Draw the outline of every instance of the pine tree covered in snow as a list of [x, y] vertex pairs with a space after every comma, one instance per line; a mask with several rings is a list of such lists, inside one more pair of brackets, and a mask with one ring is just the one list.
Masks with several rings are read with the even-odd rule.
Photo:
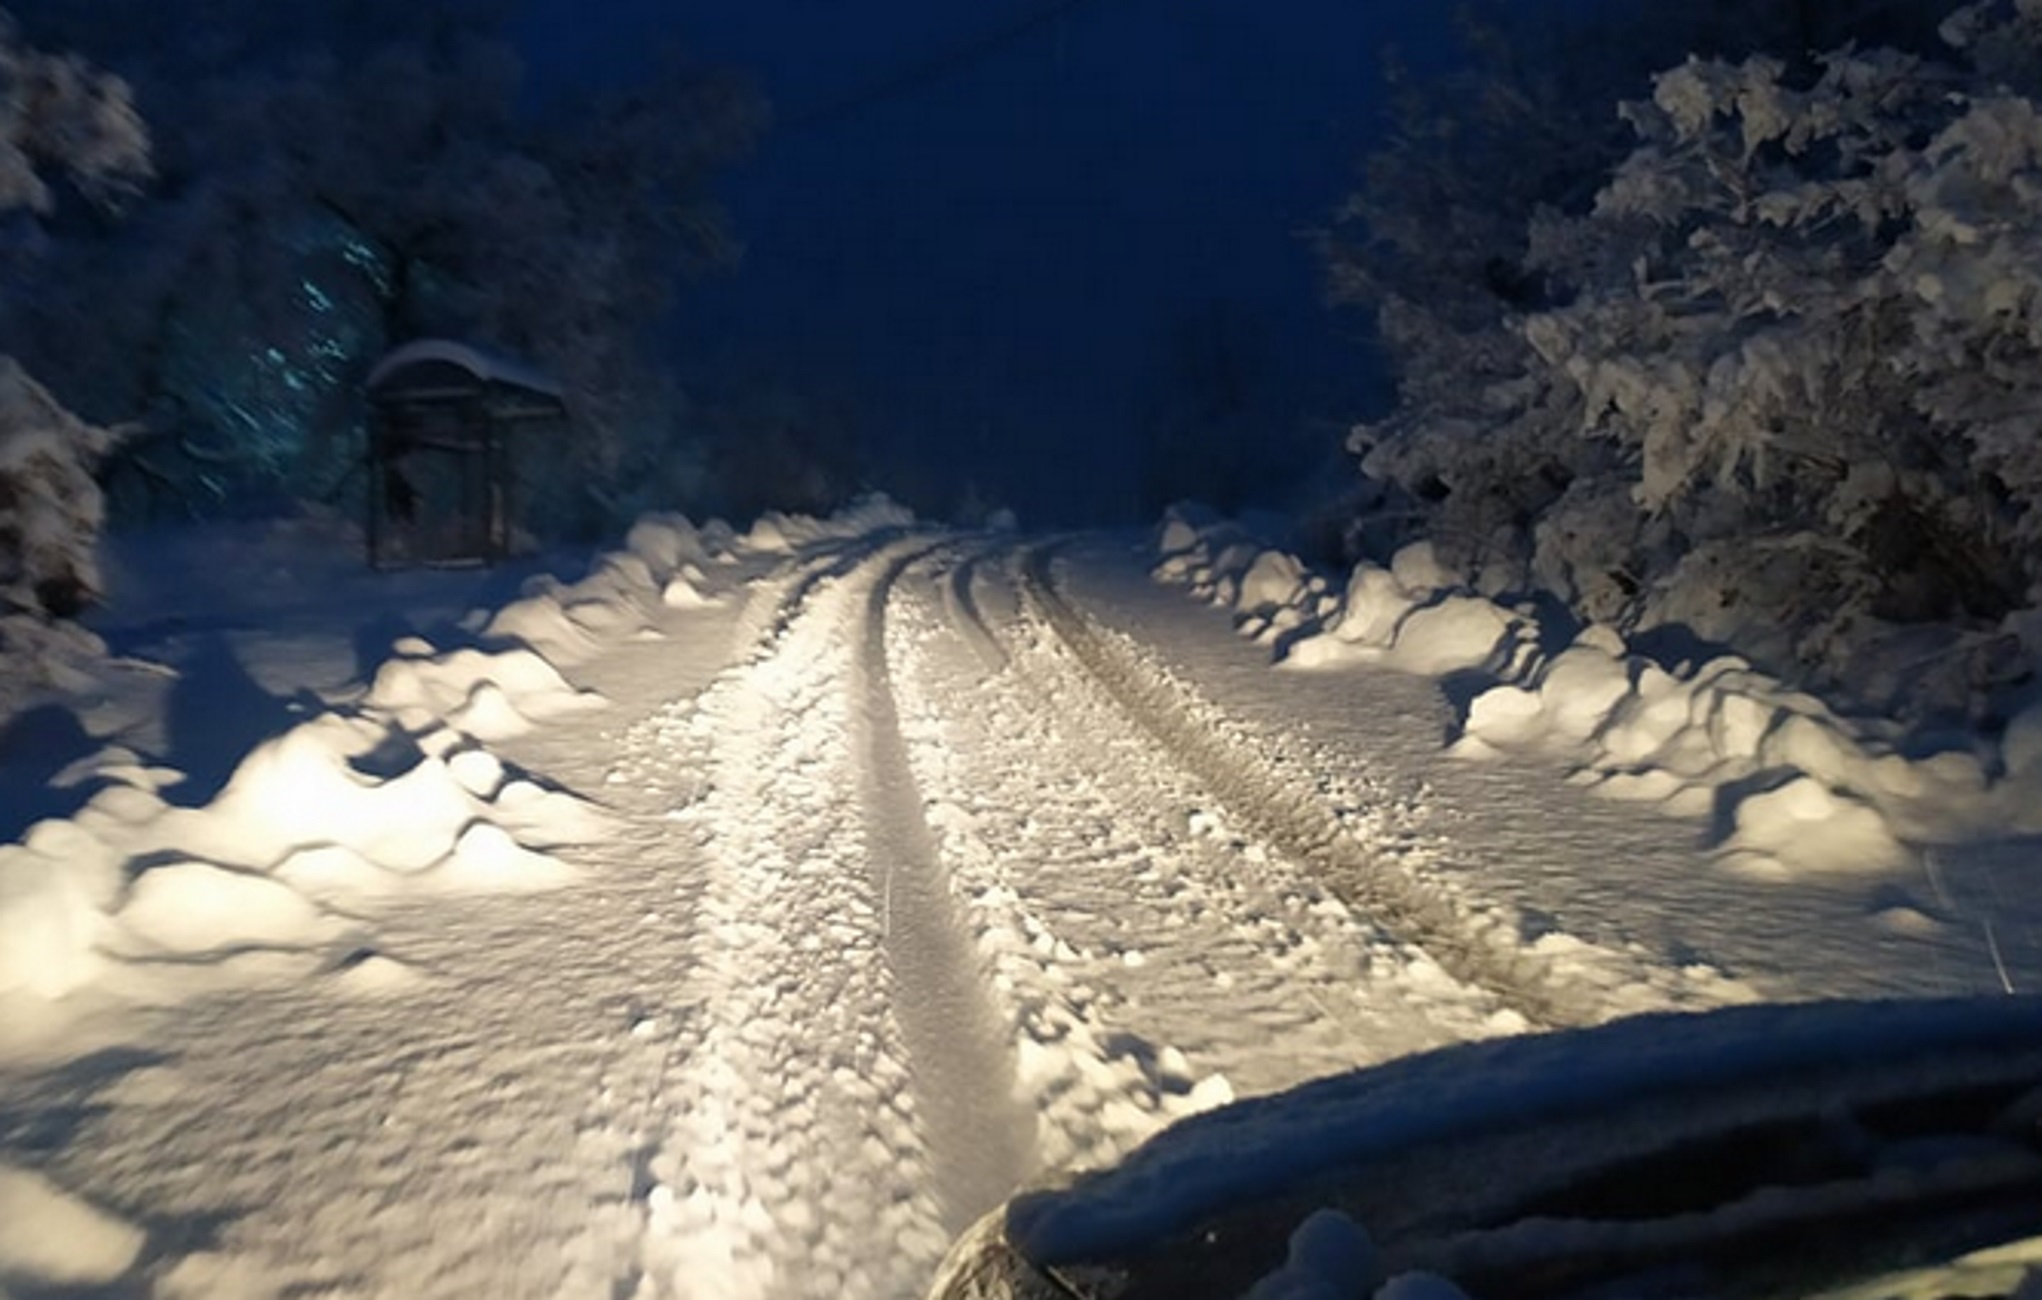
[[2042, 88], [2042, 5], [1966, 5], [1941, 26], [1950, 48], [1933, 57], [1853, 45], [1811, 58], [1688, 59], [1654, 77], [1650, 95], [1620, 109], [1632, 142], [1585, 206], [1533, 203], [1513, 272], [1534, 291], [1499, 305], [1451, 337], [1405, 347], [1397, 299], [1381, 297], [1386, 337], [1404, 367], [1404, 404], [1352, 438], [1366, 473], [1396, 484], [1429, 514], [1442, 552], [1494, 582], [1538, 584], [1564, 595], [1586, 616], [1643, 628], [1673, 622], [1814, 679], [1925, 707], [1966, 703], [2026, 671], [2042, 651], [2025, 633], [2042, 590], [2042, 112], [2030, 87]]
[[[99, 594], [95, 549], [104, 507], [93, 473], [115, 440], [111, 433], [71, 415], [11, 357], [0, 357], [0, 665], [0, 673], [39, 675], [81, 634], [51, 622], [73, 616]], [[22, 43], [8, 18], [0, 19], [0, 209], [48, 213], [59, 205], [59, 186], [67, 185], [89, 201], [106, 206], [129, 194], [149, 173], [149, 141], [124, 82], [96, 71], [76, 58], [43, 54]]]

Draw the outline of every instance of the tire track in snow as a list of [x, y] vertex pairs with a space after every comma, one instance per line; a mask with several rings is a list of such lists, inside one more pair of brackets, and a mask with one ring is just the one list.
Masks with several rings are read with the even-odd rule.
[[701, 904], [705, 1016], [675, 1047], [676, 1067], [665, 1092], [669, 1134], [652, 1162], [643, 1260], [644, 1297], [735, 1298], [877, 1296], [919, 1293], [959, 1221], [1012, 1190], [995, 1184], [1025, 1159], [953, 1106], [947, 1089], [986, 1090], [1004, 1102], [1000, 1057], [942, 1032], [970, 1019], [970, 966], [944, 947], [943, 883], [926, 846], [927, 832], [888, 717], [892, 693], [883, 669], [885, 600], [894, 575], [932, 543], [898, 535], [807, 565], [758, 592], [760, 648], [721, 677], [671, 735], [677, 761], [704, 773], [697, 799], [668, 815], [692, 829], [710, 869]]
[[896, 559], [868, 593], [863, 643], [853, 676], [862, 713], [860, 733], [869, 862], [881, 900], [886, 951], [894, 978], [894, 1009], [911, 1055], [918, 1102], [948, 1229], [961, 1231], [1012, 1193], [1034, 1166], [1034, 1123], [1015, 1103], [1012, 1049], [987, 1000], [983, 973], [952, 899], [948, 873], [939, 861], [901, 729], [887, 653], [888, 608], [903, 573], [928, 551]]
[[1229, 816], [1293, 858], [1317, 867], [1329, 886], [1387, 931], [1423, 949], [1456, 979], [1489, 990], [1532, 1023], [1556, 1028], [1592, 1024], [1607, 1018], [1606, 1001], [1598, 990], [1579, 986], [1526, 949], [1503, 919], [1473, 912], [1352, 838], [1331, 811], [1312, 797], [1294, 789], [1190, 713], [1172, 685], [1092, 626], [1059, 591], [1050, 568], [1058, 542], [1030, 547], [1020, 554], [1016, 572], [1026, 601], [1037, 610], [1065, 648], [1123, 711], [1216, 797]]
[[986, 547], [954, 561], [947, 569], [944, 588], [947, 612], [952, 623], [988, 672], [996, 673], [1007, 667], [1009, 661], [1005, 650], [993, 633], [977, 598], [975, 588], [980, 565], [995, 552], [994, 548]]
[[931, 565], [927, 584], [906, 582], [891, 609], [904, 634], [893, 639], [893, 667], [919, 783], [931, 798], [928, 814], [1017, 1052], [1017, 1087], [1035, 1114], [1044, 1166], [1067, 1171], [1113, 1160], [1172, 1120], [1229, 1099], [1236, 1085], [1255, 1094], [1413, 1050], [1523, 1026], [1521, 1016], [1498, 1013], [1493, 994], [1454, 982], [1425, 956], [1389, 939], [1289, 862], [1225, 833], [1204, 789], [1080, 671], [1003, 581], [997, 634], [1011, 646], [1009, 671], [985, 674], [945, 584], [954, 571]]

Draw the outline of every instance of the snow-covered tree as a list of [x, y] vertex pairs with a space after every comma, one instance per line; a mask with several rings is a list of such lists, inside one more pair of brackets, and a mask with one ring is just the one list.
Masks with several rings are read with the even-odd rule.
[[[48, 620], [73, 616], [96, 597], [100, 586], [95, 550], [103, 515], [102, 499], [93, 474], [115, 439], [112, 433], [72, 416], [11, 357], [0, 357], [0, 655], [10, 671], [32, 670], [37, 651], [54, 636]], [[10, 18], [0, 13], [0, 211], [54, 212], [66, 187], [93, 204], [112, 205], [132, 193], [149, 175], [149, 139], [124, 83], [71, 56], [46, 54], [23, 43]]]
[[1542, 206], [1524, 223], [1521, 273], [1535, 291], [1432, 347], [1408, 351], [1405, 404], [1354, 437], [1366, 472], [1395, 482], [1430, 515], [1442, 550], [1471, 569], [1497, 553], [1515, 562], [1514, 578], [1556, 589], [1587, 615], [1641, 626], [1677, 622], [1786, 668], [1931, 705], [1974, 698], [2042, 648], [2018, 642], [2042, 593], [2042, 245], [2042, 112], [2028, 87], [2042, 86], [2035, 6], [2023, 3], [1966, 5], [1942, 29], [1960, 49], [1937, 57], [1852, 46], [1813, 58], [1690, 59], [1656, 76], [1650, 95], [1622, 107], [1632, 143], [1584, 209]]
[[[528, 359], [563, 381], [578, 421], [576, 438], [533, 445], [537, 505], [556, 528], [599, 510], [663, 461], [676, 416], [646, 342], [683, 275], [731, 260], [735, 245], [706, 187], [715, 169], [744, 149], [762, 125], [761, 104], [731, 77], [673, 64], [645, 81], [534, 109], [499, 6], [356, 0], [346, 21], [277, 25], [252, 0], [214, 0], [155, 48], [139, 48], [123, 29], [102, 36], [130, 65], [159, 138], [160, 197], [128, 227], [44, 264], [41, 283], [74, 287], [30, 299], [10, 324], [50, 353], [45, 369], [58, 390], [105, 404], [108, 419], [148, 411], [154, 436], [136, 455], [186, 494], [217, 480], [221, 490], [329, 497], [351, 491], [360, 448], [359, 381], [381, 349], [412, 336], [452, 333]], [[82, 40], [97, 26], [74, 16]]]
[[[1585, 215], [1612, 168], [1635, 146], [1614, 105], [1649, 91], [1649, 75], [1695, 52], [1724, 57], [1775, 49], [1792, 64], [1852, 33], [1916, 49], [1934, 42], [1938, 0], [1739, 0], [1704, 6], [1668, 6], [1641, 0], [1588, 0], [1528, 10], [1499, 3], [1470, 6], [1462, 16], [1466, 62], [1427, 79], [1393, 63], [1387, 72], [1392, 108], [1387, 140], [1366, 158], [1364, 178], [1322, 241], [1334, 301], [1368, 308], [1397, 385], [1396, 410], [1358, 437], [1377, 478], [1407, 486], [1437, 539], [1470, 555], [1495, 549], [1578, 478], [1598, 473], [1605, 456], [1576, 439], [1553, 435], [1571, 419], [1564, 402], [1536, 381], [1524, 339], [1508, 322], [1550, 304], [1563, 287], [1531, 259], [1534, 222], [1543, 213]], [[1509, 436], [1470, 435], [1503, 426]]]

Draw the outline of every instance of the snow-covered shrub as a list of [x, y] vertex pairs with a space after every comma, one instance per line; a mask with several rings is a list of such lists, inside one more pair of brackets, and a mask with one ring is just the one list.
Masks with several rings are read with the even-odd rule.
[[[115, 436], [70, 414], [11, 357], [0, 356], [0, 676], [16, 687], [59, 670], [64, 661], [92, 648], [82, 632], [50, 622], [75, 615], [99, 594], [95, 549], [105, 510], [94, 472]], [[6, 15], [0, 13], [0, 210], [50, 211], [58, 201], [49, 175], [61, 176], [90, 201], [110, 205], [148, 175], [148, 140], [123, 83], [73, 58], [47, 55], [22, 45]]]
[[[1380, 529], [1384, 517], [1431, 536], [1448, 558], [1468, 569], [1523, 580], [1532, 524], [1577, 482], [1609, 473], [1610, 448], [1579, 437], [1578, 394], [1530, 355], [1519, 319], [1566, 300], [1573, 288], [1537, 246], [1544, 221], [1588, 214], [1611, 169], [1635, 147], [1635, 139], [1611, 106], [1650, 90], [1649, 76], [1693, 50], [1728, 59], [1775, 49], [1798, 61], [1849, 36], [1887, 40], [1909, 49], [1933, 45], [1943, 0], [1815, 0], [1790, 6], [1759, 0], [1673, 7], [1652, 0], [1599, 0], [1585, 4], [1531, 9], [1499, 3], [1472, 4], [1463, 25], [1466, 65], [1426, 81], [1393, 66], [1388, 79], [1393, 108], [1388, 141], [1367, 158], [1366, 183], [1352, 195], [1322, 243], [1334, 302], [1367, 306], [1396, 381], [1395, 409], [1355, 429], [1350, 444], [1370, 478], [1395, 490], [1372, 498], [1369, 517], [1348, 529], [1351, 538]], [[1591, 257], [1601, 246], [1593, 241], [1574, 251]]]
[[150, 137], [135, 110], [127, 82], [98, 71], [75, 56], [46, 54], [23, 44], [9, 15], [0, 10], [0, 212], [23, 208], [46, 213], [54, 203], [48, 173], [60, 172], [87, 197], [108, 204], [131, 193], [149, 174]]
[[[1567, 597], [1584, 616], [1639, 628], [1674, 622], [1735, 645], [1775, 669], [1861, 687], [1878, 679], [1925, 707], [1968, 703], [2009, 672], [2007, 617], [2042, 598], [2042, 136], [2042, 108], [2014, 85], [2042, 84], [2042, 53], [2022, 33], [2037, 20], [2022, 6], [1968, 5], [1944, 27], [1976, 60], [1846, 47], [1799, 68], [1783, 58], [1690, 59], [1654, 78], [1651, 96], [1620, 108], [1635, 141], [1584, 211], [1544, 207], [1525, 226], [1522, 274], [1538, 291], [1474, 329], [1460, 352], [1472, 381], [1451, 396], [1452, 351], [1419, 352], [1403, 407], [1353, 437], [1365, 473], [1394, 481], [1425, 508], [1443, 556], [1471, 572], [1487, 550], [1521, 555], [1532, 580]], [[1382, 309], [1393, 346], [1409, 307], [1392, 299]]]
[[91, 471], [112, 443], [112, 435], [69, 414], [11, 358], [0, 357], [0, 612], [31, 612], [68, 618], [90, 603], [101, 589], [94, 546], [103, 520], [102, 500]]

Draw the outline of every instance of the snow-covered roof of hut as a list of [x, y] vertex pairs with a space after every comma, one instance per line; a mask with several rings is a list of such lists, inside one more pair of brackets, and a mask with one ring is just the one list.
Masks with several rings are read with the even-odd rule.
[[427, 338], [403, 344], [383, 357], [370, 372], [366, 383], [373, 389], [408, 367], [425, 362], [442, 362], [461, 368], [482, 381], [499, 383], [559, 399], [564, 398], [564, 390], [558, 382], [525, 364], [469, 344], [453, 340]]

